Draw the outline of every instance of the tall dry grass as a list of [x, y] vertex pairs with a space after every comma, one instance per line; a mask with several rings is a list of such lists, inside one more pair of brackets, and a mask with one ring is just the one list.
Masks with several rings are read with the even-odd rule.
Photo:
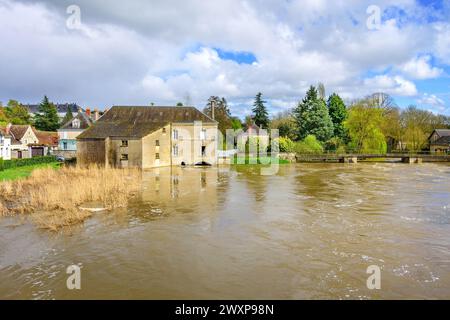
[[89, 211], [80, 209], [81, 205], [91, 202], [101, 203], [103, 207], [109, 209], [126, 206], [130, 198], [139, 191], [141, 184], [141, 175], [139, 169], [123, 169], [103, 168], [95, 166], [87, 168], [64, 167], [59, 170], [48, 168], [38, 169], [32, 172], [31, 176], [26, 179], [0, 183], [0, 215], [31, 214], [34, 220], [42, 227], [55, 230], [61, 227], [81, 222], [93, 214]]

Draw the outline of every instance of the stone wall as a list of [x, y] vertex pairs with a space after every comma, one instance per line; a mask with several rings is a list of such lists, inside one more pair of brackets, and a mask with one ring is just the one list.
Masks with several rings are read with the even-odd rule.
[[103, 166], [105, 165], [105, 139], [85, 139], [77, 141], [77, 166], [85, 167], [91, 164], [97, 164]]
[[53, 155], [57, 156], [61, 156], [65, 158], [66, 159], [71, 159], [76, 158], [77, 152], [74, 150], [54, 150], [53, 153]]
[[279, 158], [282, 160], [288, 160], [290, 162], [295, 163], [296, 161], [296, 157], [295, 153], [279, 153]]

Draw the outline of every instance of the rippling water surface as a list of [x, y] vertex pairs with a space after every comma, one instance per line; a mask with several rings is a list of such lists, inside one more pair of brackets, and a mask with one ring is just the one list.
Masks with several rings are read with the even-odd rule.
[[[446, 164], [429, 164], [417, 165], [360, 163], [355, 165], [333, 164], [302, 164], [281, 166], [276, 176], [261, 176], [257, 167], [243, 166], [239, 168], [167, 168], [143, 172], [142, 192], [127, 208], [108, 213], [98, 213], [82, 225], [56, 233], [39, 230], [31, 223], [16, 218], [0, 219], [0, 299], [136, 298], [236, 299], [315, 299], [450, 298], [450, 166]], [[81, 290], [70, 291], [66, 287], [66, 267], [77, 263], [81, 268]], [[370, 264], [381, 267], [381, 290], [368, 290], [366, 269]]]

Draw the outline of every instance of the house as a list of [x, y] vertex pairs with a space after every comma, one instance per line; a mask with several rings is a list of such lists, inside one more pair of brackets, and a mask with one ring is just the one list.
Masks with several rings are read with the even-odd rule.
[[29, 145], [38, 145], [38, 139], [31, 125], [16, 125], [8, 124], [7, 131], [12, 137], [11, 142], [11, 158], [29, 158], [33, 156], [33, 152], [41, 153], [39, 152], [41, 151], [34, 148], [30, 148]]
[[5, 135], [10, 137], [10, 142], [9, 146], [10, 158], [14, 159], [19, 158], [29, 158], [37, 156], [43, 156], [51, 153], [56, 148], [58, 143], [57, 141], [58, 137], [56, 132], [46, 132], [37, 130], [30, 125], [16, 125], [8, 124], [5, 128], [1, 129], [5, 134]]
[[[62, 125], [60, 129], [57, 130], [59, 139], [58, 149], [61, 151], [76, 151], [76, 138], [85, 130], [91, 126], [94, 120], [89, 117], [90, 113], [89, 109], [87, 109], [87, 112], [83, 112], [80, 108], [74, 118], [70, 120], [66, 123]], [[96, 119], [100, 118], [99, 117], [97, 109], [94, 114]]]
[[[74, 103], [66, 103], [64, 104], [55, 104], [57, 111], [59, 119], [62, 120], [65, 116], [69, 108], [73, 114], [76, 114], [81, 108], [81, 107]], [[39, 104], [34, 104], [32, 105], [28, 104], [22, 105], [27, 108], [29, 114], [33, 117], [38, 113], [39, 113]]]
[[43, 151], [38, 154], [35, 151], [35, 155], [46, 155], [54, 154], [58, 149], [58, 144], [59, 140], [57, 132], [53, 132], [43, 131], [37, 130], [33, 128], [35, 134], [38, 139], [38, 143], [32, 146], [32, 147], [37, 148], [39, 148]]
[[10, 160], [11, 158], [11, 136], [6, 132], [6, 128], [0, 128], [0, 158], [4, 159], [5, 160]]
[[432, 133], [428, 139], [430, 144], [430, 152], [433, 153], [449, 153], [450, 151], [450, 129], [437, 129], [432, 132]]
[[77, 137], [77, 163], [81, 166], [86, 166], [90, 164], [96, 164], [108, 167], [128, 167], [149, 168], [176, 165], [193, 165], [201, 163], [217, 164], [217, 122], [193, 107], [120, 106], [115, 106], [110, 109], [95, 123]]

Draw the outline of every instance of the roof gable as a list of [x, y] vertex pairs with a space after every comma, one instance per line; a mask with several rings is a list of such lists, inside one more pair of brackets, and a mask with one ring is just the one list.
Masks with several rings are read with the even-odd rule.
[[29, 129], [30, 127], [30, 125], [12, 125], [10, 129], [10, 132], [16, 140], [21, 140]]
[[[79, 111], [76, 116], [64, 124], [59, 130], [70, 129], [81, 129], [81, 130], [89, 128], [92, 124], [92, 122], [84, 112], [80, 113]], [[74, 127], [73, 126], [73, 121], [74, 119], [78, 119], [80, 122], [80, 126], [76, 128]]]

